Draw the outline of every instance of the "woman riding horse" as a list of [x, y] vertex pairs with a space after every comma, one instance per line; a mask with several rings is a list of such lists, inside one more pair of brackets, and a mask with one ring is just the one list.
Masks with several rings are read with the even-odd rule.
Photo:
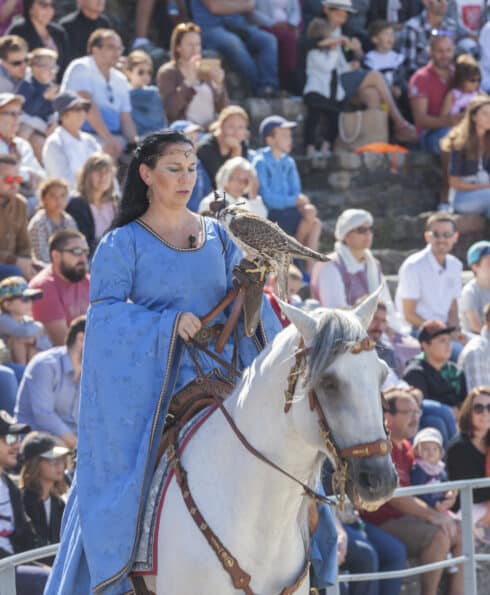
[[[130, 573], [147, 493], [171, 396], [196, 378], [195, 353], [183, 346], [201, 330], [201, 318], [224, 298], [232, 287], [232, 270], [241, 258], [239, 251], [217, 221], [197, 215], [186, 208], [196, 179], [196, 155], [191, 141], [180, 132], [164, 131], [147, 137], [136, 150], [130, 166], [120, 210], [111, 230], [101, 241], [93, 259], [91, 282], [91, 304], [88, 315], [83, 365], [77, 473], [64, 516], [61, 545], [45, 595], [87, 595], [93, 591], [109, 595], [134, 592]], [[264, 299], [261, 323], [253, 337], [245, 337], [240, 323], [234, 338], [228, 339], [220, 358], [232, 362], [235, 344], [238, 370], [244, 369], [281, 328], [277, 318]], [[203, 375], [226, 378], [230, 367], [199, 351], [199, 365]], [[216, 318], [211, 334], [227, 321], [222, 311]], [[214, 343], [206, 343], [208, 352], [214, 354]]]

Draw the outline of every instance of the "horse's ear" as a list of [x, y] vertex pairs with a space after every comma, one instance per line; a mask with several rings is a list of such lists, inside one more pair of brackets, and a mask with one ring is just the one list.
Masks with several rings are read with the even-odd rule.
[[379, 298], [383, 289], [384, 283], [383, 281], [378, 288], [371, 294], [366, 297], [358, 306], [353, 309], [354, 314], [358, 317], [361, 322], [366, 330], [367, 330], [376, 311]]
[[307, 345], [311, 344], [317, 332], [317, 325], [316, 320], [304, 311], [277, 298], [276, 299], [280, 306], [283, 315], [290, 320], [300, 333], [304, 339]]

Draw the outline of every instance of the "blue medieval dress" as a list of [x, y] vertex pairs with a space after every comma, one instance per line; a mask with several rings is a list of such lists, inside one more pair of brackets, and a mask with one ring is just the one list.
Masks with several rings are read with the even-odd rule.
[[[136, 221], [108, 233], [99, 244], [93, 260], [91, 280], [91, 303], [88, 313], [82, 372], [77, 472], [63, 519], [62, 542], [44, 595], [88, 595], [93, 592], [105, 595], [120, 595], [134, 592], [128, 574], [131, 570], [152, 469], [170, 397], [196, 376], [195, 365], [176, 332], [180, 314], [188, 311], [203, 317], [221, 300], [232, 286], [232, 268], [241, 258], [241, 253], [217, 221], [202, 217], [204, 241], [200, 248], [178, 249], [166, 243], [142, 223]], [[281, 329], [278, 320], [265, 299], [262, 308], [262, 319], [255, 337], [248, 338], [238, 331], [239, 363], [241, 368], [249, 365], [262, 347]], [[200, 364], [206, 374], [220, 366], [205, 354], [200, 354]], [[220, 356], [230, 362], [234, 353], [231, 339]], [[221, 313], [214, 322], [225, 323], [226, 315]]]

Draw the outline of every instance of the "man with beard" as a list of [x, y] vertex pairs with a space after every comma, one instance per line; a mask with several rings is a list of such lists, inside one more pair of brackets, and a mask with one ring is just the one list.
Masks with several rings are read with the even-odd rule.
[[85, 237], [80, 232], [72, 230], [60, 230], [51, 236], [49, 243], [49, 251], [51, 264], [35, 276], [30, 283], [30, 287], [43, 290], [43, 297], [33, 306], [33, 316], [35, 320], [43, 323], [53, 345], [63, 345], [71, 321], [78, 316], [86, 313], [89, 303], [89, 276], [87, 272], [87, 259], [89, 251]]
[[86, 320], [86, 316], [80, 316], [72, 321], [67, 333], [64, 345], [59, 347], [55, 347], [38, 354], [30, 361], [26, 368], [19, 388], [15, 410], [17, 418], [22, 423], [28, 423], [32, 430], [44, 431], [60, 438], [69, 449], [75, 449], [77, 444], [80, 392], [79, 387]]

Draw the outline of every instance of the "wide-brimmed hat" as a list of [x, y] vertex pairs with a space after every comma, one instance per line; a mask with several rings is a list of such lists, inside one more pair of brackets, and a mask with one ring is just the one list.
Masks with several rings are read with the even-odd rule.
[[8, 434], [22, 434], [30, 432], [30, 426], [26, 424], [19, 423], [11, 416], [4, 410], [0, 410], [0, 436], [4, 436]]
[[50, 434], [43, 432], [32, 432], [23, 441], [21, 449], [21, 455], [23, 462], [31, 459], [37, 456], [51, 460], [65, 456], [70, 452], [68, 448], [58, 444], [54, 438]]
[[322, 0], [322, 5], [330, 8], [335, 9], [344, 10], [355, 15], [358, 11], [352, 6], [352, 0]]
[[60, 116], [67, 111], [74, 108], [76, 106], [81, 106], [87, 111], [90, 109], [91, 103], [90, 101], [71, 91], [66, 91], [56, 96], [52, 102], [53, 108], [58, 114]]
[[29, 288], [27, 281], [23, 277], [17, 276], [12, 276], [4, 279], [0, 282], [0, 303], [6, 300], [21, 297], [27, 297], [33, 299], [33, 300], [41, 298], [44, 292], [40, 289], [34, 288]]

